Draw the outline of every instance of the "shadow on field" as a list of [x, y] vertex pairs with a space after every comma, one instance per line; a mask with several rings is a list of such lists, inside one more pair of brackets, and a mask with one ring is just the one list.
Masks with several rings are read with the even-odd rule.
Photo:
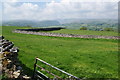
[[[30, 76], [31, 78], [33, 74], [33, 70], [29, 68], [19, 60], [19, 62], [23, 70], [23, 72], [24, 74]], [[33, 67], [34, 67], [34, 66], [33, 65]]]

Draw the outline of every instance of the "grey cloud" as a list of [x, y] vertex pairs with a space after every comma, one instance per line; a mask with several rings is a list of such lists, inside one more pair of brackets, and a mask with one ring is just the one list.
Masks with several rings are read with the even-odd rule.
[[105, 3], [91, 2], [60, 2], [58, 3], [54, 2], [50, 2], [52, 3], [47, 3], [45, 8], [41, 8], [40, 6], [42, 6], [37, 4], [31, 3], [22, 3], [22, 4], [18, 6], [14, 5], [9, 4], [11, 3], [5, 4], [4, 5], [4, 16], [3, 14], [4, 19], [12, 20], [19, 19], [38, 20], [45, 20], [49, 19], [47, 20], [54, 19], [64, 19], [68, 18], [66, 19], [73, 18], [117, 18], [117, 14], [116, 16], [117, 11], [118, 11], [116, 7], [117, 5], [117, 3], [112, 3], [114, 2], [109, 3], [103, 2]]

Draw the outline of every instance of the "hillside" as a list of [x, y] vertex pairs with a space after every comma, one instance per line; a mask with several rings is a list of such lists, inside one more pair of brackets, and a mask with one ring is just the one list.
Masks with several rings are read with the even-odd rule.
[[80, 20], [82, 19], [77, 19], [73, 20], [69, 19], [71, 20], [61, 20], [59, 21], [62, 25], [67, 27], [69, 29], [80, 29], [80, 27], [86, 27], [90, 30], [98, 31], [99, 30], [103, 29], [107, 27], [108, 28], [109, 27], [110, 28], [117, 29], [118, 27], [118, 20], [112, 19], [114, 20], [110, 19], [102, 19], [104, 20], [100, 19], [87, 19], [83, 20], [85, 19]]
[[36, 27], [44, 27], [53, 26], [57, 26], [61, 24], [59, 22], [55, 20], [51, 20], [41, 21], [33, 21], [23, 20], [19, 20], [17, 21], [5, 21], [3, 22], [3, 26], [23, 26]]
[[65, 19], [61, 20], [52, 20], [38, 21], [31, 21], [25, 20], [11, 21], [3, 21], [3, 26], [21, 26], [36, 27], [51, 27], [49, 26], [62, 27], [60, 26], [65, 27], [68, 29], [80, 29], [82, 27], [87, 27], [87, 30], [98, 31], [104, 30], [104, 28], [111, 28], [115, 31], [119, 30], [118, 29], [118, 21], [114, 19], [113, 20], [111, 19], [102, 19], [104, 20], [100, 19]]

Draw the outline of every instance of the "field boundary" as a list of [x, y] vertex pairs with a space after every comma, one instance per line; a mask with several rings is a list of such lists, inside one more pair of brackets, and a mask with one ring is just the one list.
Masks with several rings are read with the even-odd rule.
[[60, 71], [63, 75], [64, 74], [68, 76], [67, 80], [69, 79], [72, 80], [81, 80], [79, 78], [75, 76], [60, 69], [44, 61], [39, 58], [35, 58], [34, 70], [33, 75], [33, 79], [38, 79], [42, 80], [40, 79], [45, 80], [51, 80], [51, 79], [39, 70], [36, 69], [38, 68], [51, 75], [55, 77], [53, 78], [56, 80], [64, 80], [64, 79], [55, 74], [48, 70], [47, 70], [41, 66], [41, 63], [40, 65], [36, 64], [38, 63], [38, 61], [46, 65], [47, 65], [52, 68], [56, 70], [56, 71]]
[[81, 38], [89, 38], [102, 39], [120, 39], [120, 36], [106, 36], [92, 35], [83, 35], [73, 34], [69, 34], [55, 33], [44, 32], [40, 32], [26, 31], [14, 30], [13, 32], [17, 33], [30, 34], [36, 35], [47, 36], [60, 37], [68, 37]]

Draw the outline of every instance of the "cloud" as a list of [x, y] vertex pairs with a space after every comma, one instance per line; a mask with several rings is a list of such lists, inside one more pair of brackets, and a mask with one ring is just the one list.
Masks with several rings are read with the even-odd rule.
[[[53, 1], [62, 2], [60, 1], [65, 2], [119, 2], [119, 0], [55, 0]], [[53, 0], [2, 0], [2, 2], [51, 2]]]
[[21, 20], [26, 19], [32, 19], [33, 17], [33, 15], [34, 17], [36, 13], [34, 12], [37, 12], [39, 8], [38, 5], [30, 3], [23, 3], [19, 6], [14, 5], [16, 6], [14, 6], [10, 4], [12, 3], [4, 3], [3, 17], [5, 18], [14, 20], [15, 19], [23, 19]]
[[[3, 16], [5, 21], [6, 20], [45, 20], [62, 19], [79, 18], [83, 19], [88, 18], [113, 18], [117, 19], [118, 16], [117, 15], [118, 10], [117, 3], [118, 2], [74, 2], [71, 0], [62, 0], [59, 2], [54, 1], [54, 0], [50, 2], [48, 2], [44, 4], [43, 4], [39, 2], [35, 3], [25, 2], [15, 2], [18, 0], [13, 1], [14, 3], [15, 4], [11, 3], [4, 3]], [[44, 6], [44, 7], [41, 6], [45, 5]], [[99, 1], [101, 0], [97, 0]], [[113, 0], [109, 0], [111, 1]]]
[[20, 8], [20, 9], [29, 10], [33, 10], [31, 11], [35, 10], [38, 10], [39, 6], [38, 8], [38, 5], [30, 3], [23, 3], [21, 7]]
[[1, 1], [4, 2], [17, 2], [19, 0], [3, 0], [5, 1]]
[[0, 25], [1, 27], [2, 17], [2, 3], [0, 3]]

